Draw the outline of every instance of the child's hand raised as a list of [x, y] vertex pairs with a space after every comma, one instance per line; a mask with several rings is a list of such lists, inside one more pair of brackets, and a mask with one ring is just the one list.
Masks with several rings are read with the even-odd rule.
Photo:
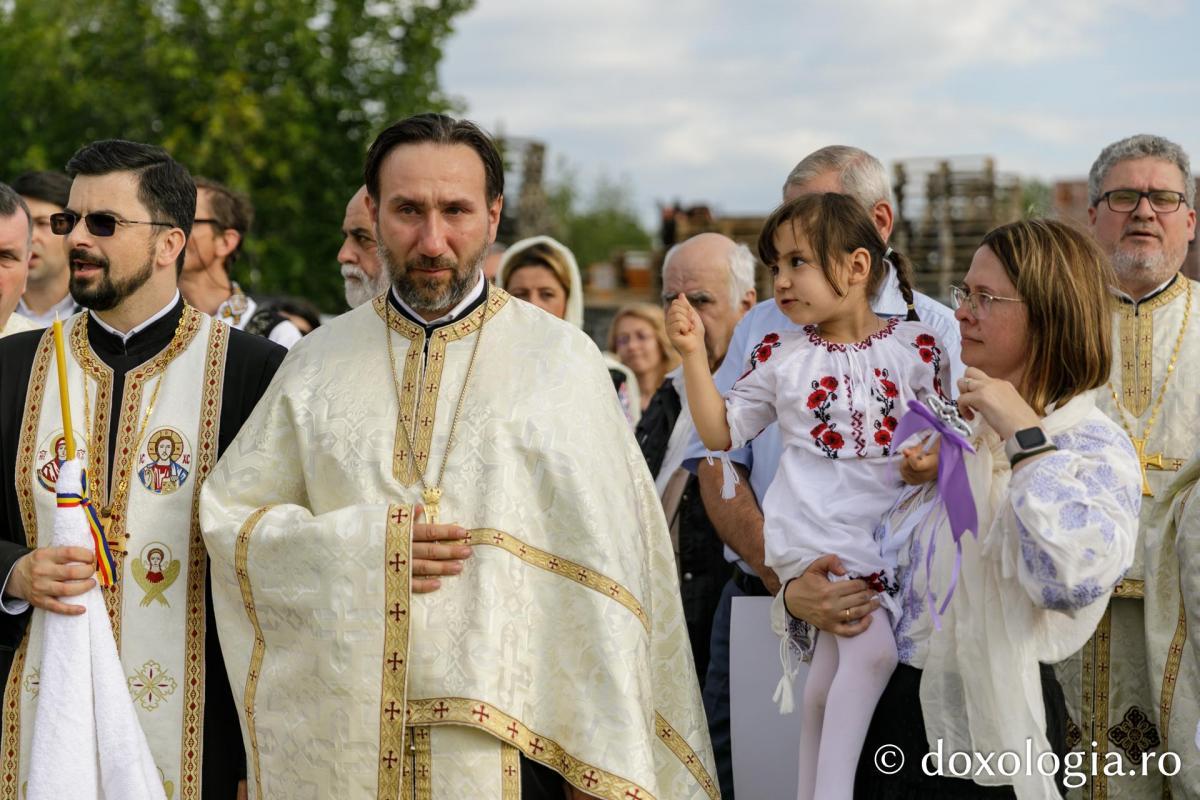
[[669, 339], [680, 355], [685, 357], [697, 352], [704, 353], [704, 325], [699, 315], [690, 304], [685, 296], [681, 293], [672, 302], [666, 315], [666, 325]]
[[925, 441], [902, 450], [903, 459], [900, 464], [900, 474], [905, 483], [912, 485], [920, 485], [936, 479], [941, 441], [940, 437], [931, 449], [926, 450]]

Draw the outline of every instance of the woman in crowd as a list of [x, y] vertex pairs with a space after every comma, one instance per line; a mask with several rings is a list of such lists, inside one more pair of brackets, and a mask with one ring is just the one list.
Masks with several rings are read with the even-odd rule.
[[669, 372], [678, 364], [678, 358], [667, 336], [664, 312], [660, 307], [647, 303], [633, 303], [620, 308], [612, 320], [608, 340], [608, 348], [635, 374], [641, 399], [639, 411], [644, 411], [650, 400]]
[[[576, 260], [570, 250], [553, 238], [546, 236], [536, 236], [519, 241], [504, 252], [497, 274], [497, 283], [516, 298], [532, 303], [545, 311], [578, 327], [583, 328], [583, 286]], [[638, 391], [638, 384], [633, 372], [609, 353], [604, 353], [605, 360], [622, 406], [631, 425], [635, 424], [643, 407]]]
[[[937, 515], [936, 453], [911, 447], [901, 474], [916, 486], [884, 520], [877, 534], [881, 542], [906, 541], [900, 569], [901, 618], [895, 624], [900, 663], [878, 704], [859, 764], [856, 798], [1052, 798], [1058, 791], [1054, 777], [1040, 774], [1065, 754], [1066, 708], [1051, 665], [1078, 650], [1094, 631], [1114, 586], [1133, 561], [1142, 483], [1137, 459], [1127, 435], [1095, 406], [1095, 391], [1104, 388], [1112, 363], [1109, 304], [1113, 275], [1104, 255], [1088, 236], [1061, 222], [1033, 219], [1002, 226], [986, 236], [962, 285], [952, 295], [963, 336], [962, 358], [968, 369], [959, 383], [959, 408], [972, 425], [975, 453], [964, 458], [979, 519], [978, 535], [962, 537], [961, 569], [952, 598], [936, 630], [930, 599], [942, 599], [955, 570], [956, 554], [944, 515]], [[790, 614], [841, 632], [874, 603], [867, 594], [795, 582], [784, 597]], [[957, 751], [986, 755], [1015, 750], [1023, 761], [1014, 775], [970, 772], [975, 781], [948, 776], [948, 755]], [[931, 750], [942, 752], [942, 775], [926, 775]], [[900, 749], [892, 753], [882, 773], [875, 756], [885, 745]], [[925, 559], [934, 537], [938, 543], [928, 567]], [[1024, 764], [1027, 739], [1034, 763]]]

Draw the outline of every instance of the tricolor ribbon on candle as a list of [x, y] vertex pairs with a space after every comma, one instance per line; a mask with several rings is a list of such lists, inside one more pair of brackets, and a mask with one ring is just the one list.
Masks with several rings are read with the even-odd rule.
[[62, 493], [57, 494], [57, 508], [72, 508], [79, 507], [84, 510], [96, 556], [96, 563], [100, 586], [106, 587], [114, 585], [118, 581], [118, 576], [115, 559], [108, 544], [104, 529], [97, 511], [88, 494], [86, 473], [82, 473], [82, 494]]
[[953, 405], [935, 396], [928, 396], [924, 403], [909, 400], [909, 410], [899, 422], [893, 434], [893, 441], [902, 442], [914, 434], [930, 429], [941, 437], [936, 488], [939, 502], [931, 507], [930, 514], [934, 513], [939, 505], [945, 510], [956, 551], [953, 573], [940, 609], [936, 605], [929, 580], [936, 543], [936, 535], [930, 535], [925, 556], [926, 584], [926, 598], [936, 629], [940, 630], [940, 616], [947, 608], [959, 578], [962, 559], [962, 537], [969, 531], [972, 536], [978, 537], [978, 517], [964, 459], [964, 452], [975, 453], [974, 449], [968, 439], [972, 432]]
[[[96, 555], [96, 565], [100, 586], [111, 586], [118, 580], [114, 557], [109, 547], [99, 515], [88, 495], [86, 471], [81, 471], [81, 494], [59, 493], [57, 497], [57, 508], [81, 507], [85, 512]], [[56, 317], [51, 327], [54, 340], [63, 427], [68, 460], [73, 460], [78, 457], [75, 445], [69, 398], [63, 329], [61, 321]]]

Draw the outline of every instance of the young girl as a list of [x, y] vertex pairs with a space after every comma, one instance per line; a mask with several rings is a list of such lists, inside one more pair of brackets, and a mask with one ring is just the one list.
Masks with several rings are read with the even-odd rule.
[[[768, 218], [758, 242], [759, 258], [771, 268], [777, 305], [802, 331], [767, 334], [753, 351], [751, 366], [723, 400], [709, 373], [702, 320], [681, 294], [668, 311], [668, 334], [682, 358], [691, 413], [704, 445], [715, 452], [740, 447], [777, 420], [784, 448], [774, 480], [762, 501], [766, 562], [785, 583], [801, 574], [822, 554], [836, 554], [851, 577], [864, 579], [879, 594], [884, 607], [895, 608], [894, 564], [884, 563], [872, 532], [900, 494], [901, 484], [894, 462], [900, 455], [892, 434], [910, 399], [942, 394], [949, 370], [934, 333], [916, 320], [906, 262], [887, 246], [857, 201], [840, 194], [807, 195], [783, 204]], [[856, 765], [874, 707], [896, 663], [896, 647], [885, 608], [875, 609], [870, 626], [856, 637], [815, 636], [805, 623], [785, 617], [780, 591], [771, 613], [785, 643], [813, 662], [804, 688], [798, 798], [851, 798]], [[909, 320], [879, 318], [869, 304], [886, 271], [885, 257], [894, 263], [910, 310]], [[790, 706], [791, 675], [785, 661], [783, 710]], [[732, 490], [732, 470], [726, 470], [726, 497]]]

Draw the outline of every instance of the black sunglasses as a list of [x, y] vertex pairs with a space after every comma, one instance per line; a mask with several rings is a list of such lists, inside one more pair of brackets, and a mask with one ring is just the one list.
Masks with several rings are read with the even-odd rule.
[[[152, 221], [148, 222], [126, 220], [107, 213], [90, 213], [82, 217], [88, 231], [93, 235], [99, 237], [109, 237], [113, 236], [118, 225], [152, 225], [170, 227], [177, 227], [172, 223]], [[72, 232], [81, 218], [77, 213], [70, 211], [65, 211], [50, 215], [50, 224], [52, 232], [57, 235], [64, 236]]]

